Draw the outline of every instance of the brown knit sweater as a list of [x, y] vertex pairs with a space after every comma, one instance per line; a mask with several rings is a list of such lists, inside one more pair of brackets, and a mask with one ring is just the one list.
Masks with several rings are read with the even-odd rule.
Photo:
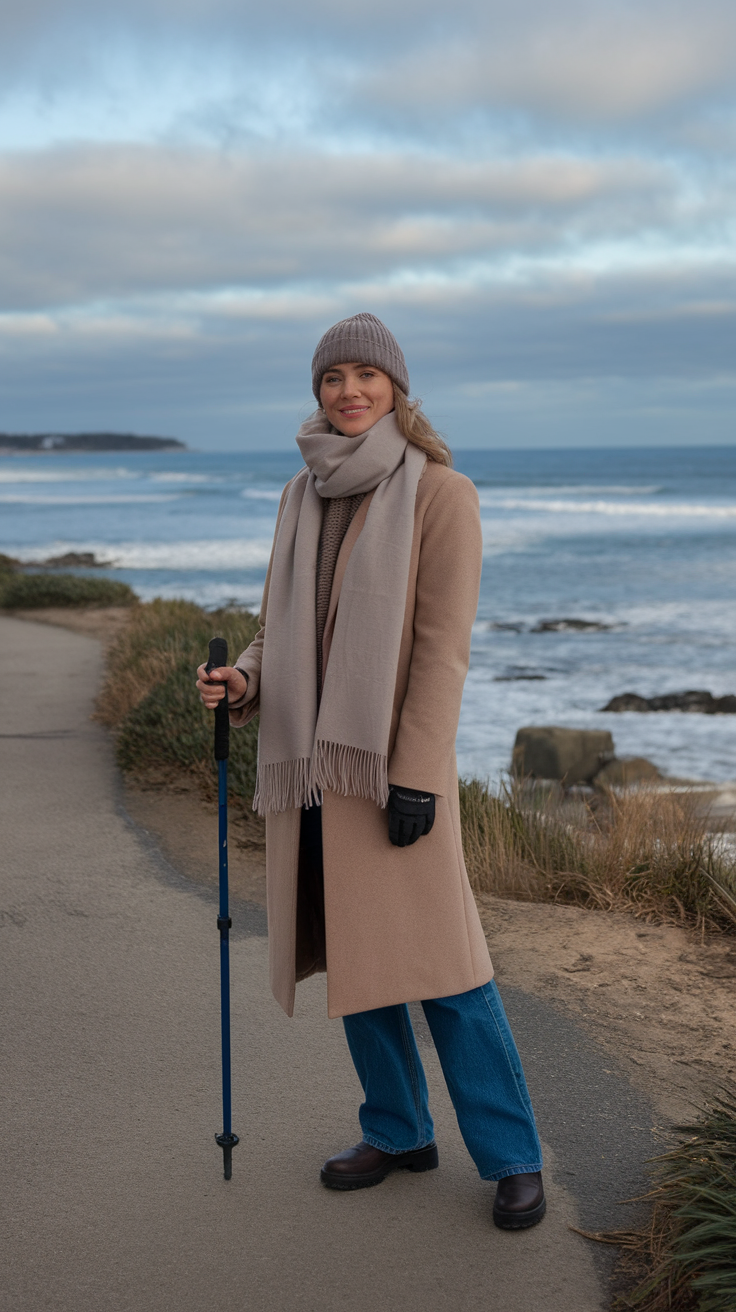
[[331, 592], [338, 555], [347, 530], [364, 498], [365, 492], [353, 496], [324, 499], [322, 525], [317, 556], [316, 587], [317, 688], [319, 701], [321, 694], [323, 666], [323, 638], [328, 612]]

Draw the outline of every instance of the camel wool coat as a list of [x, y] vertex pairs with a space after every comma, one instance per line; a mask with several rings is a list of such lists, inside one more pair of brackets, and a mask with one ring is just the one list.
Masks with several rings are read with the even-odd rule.
[[[386, 812], [371, 800], [324, 791], [322, 810], [325, 945], [329, 1017], [336, 1017], [399, 1003], [455, 995], [488, 983], [494, 972], [465, 868], [461, 840], [455, 741], [479, 590], [482, 550], [478, 496], [472, 481], [450, 469], [428, 460], [418, 486], [406, 605], [395, 689], [388, 757], [388, 783], [436, 794], [436, 818], [431, 832], [404, 849], [389, 842]], [[270, 972], [273, 994], [288, 1015], [293, 1015], [297, 969], [297, 902], [301, 809], [266, 816], [266, 850]], [[236, 663], [249, 677], [245, 699], [230, 709], [234, 727], [246, 724], [258, 712], [258, 691], [268, 604], [269, 567], [258, 635]], [[336, 565], [323, 646], [325, 668], [347, 561], [368, 514], [372, 494], [366, 495], [347, 532]]]

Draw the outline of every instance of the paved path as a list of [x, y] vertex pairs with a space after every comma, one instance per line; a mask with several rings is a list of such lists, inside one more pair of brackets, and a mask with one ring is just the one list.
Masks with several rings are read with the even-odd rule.
[[[560, 1186], [571, 1161], [547, 1171], [549, 1213], [542, 1225], [522, 1235], [498, 1232], [490, 1220], [493, 1187], [479, 1181], [460, 1139], [432, 1047], [423, 1043], [442, 1167], [424, 1177], [398, 1173], [378, 1188], [345, 1195], [321, 1188], [317, 1173], [323, 1157], [359, 1138], [356, 1111], [360, 1094], [339, 1023], [326, 1020], [323, 980], [300, 987], [297, 1018], [288, 1022], [268, 992], [265, 938], [241, 931], [233, 943], [234, 1128], [240, 1133], [232, 1182], [225, 1184], [213, 1133], [219, 1128], [218, 951], [212, 899], [169, 872], [122, 815], [109, 737], [88, 719], [100, 671], [99, 643], [64, 630], [2, 617], [0, 624], [2, 831], [0, 907], [3, 1008], [2, 1147], [4, 1208], [1, 1302], [2, 1312], [210, 1312], [216, 1305], [255, 1312], [491, 1312], [595, 1312], [605, 1305], [590, 1246], [567, 1229], [578, 1218], [573, 1196]], [[530, 999], [529, 1034], [546, 1029]]]

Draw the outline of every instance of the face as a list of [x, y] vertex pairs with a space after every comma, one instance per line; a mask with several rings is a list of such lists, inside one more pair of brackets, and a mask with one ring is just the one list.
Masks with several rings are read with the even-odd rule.
[[393, 380], [379, 368], [358, 363], [348, 363], [335, 366], [324, 374], [320, 389], [320, 402], [331, 424], [347, 437], [354, 437], [364, 433], [394, 408]]

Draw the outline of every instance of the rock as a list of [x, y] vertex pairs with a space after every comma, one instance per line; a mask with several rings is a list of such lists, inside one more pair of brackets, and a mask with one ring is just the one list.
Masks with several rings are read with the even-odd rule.
[[632, 757], [630, 758], [615, 758], [609, 761], [599, 770], [594, 779], [595, 787], [622, 787], [638, 783], [654, 782], [662, 778], [661, 772], [654, 764], [645, 758]]
[[709, 691], [697, 690], [690, 690], [684, 692], [667, 694], [650, 698], [646, 698], [634, 693], [626, 693], [613, 698], [601, 710], [605, 712], [662, 712], [675, 711], [685, 713], [720, 714], [736, 714], [736, 696], [730, 695], [715, 698]]
[[601, 710], [607, 712], [626, 712], [630, 711], [639, 712], [648, 712], [652, 710], [649, 700], [635, 693], [625, 693], [611, 699]]
[[545, 681], [548, 676], [539, 674], [520, 674], [518, 675], [513, 675], [495, 676], [493, 680], [495, 682], [532, 681]]
[[13, 572], [21, 568], [21, 562], [14, 558], [3, 553], [0, 553], [0, 572]]
[[106, 562], [99, 561], [92, 552], [76, 552], [72, 551], [61, 555], [49, 558], [40, 563], [45, 567], [60, 568], [81, 568], [104, 567]]
[[530, 631], [533, 633], [574, 631], [579, 632], [599, 632], [611, 630], [614, 626], [603, 622], [587, 620], [576, 618], [563, 618], [559, 619], [542, 620]]
[[512, 761], [512, 771], [516, 776], [563, 781], [567, 785], [591, 782], [605, 763], [614, 757], [614, 745], [611, 733], [604, 730], [590, 730], [550, 726], [527, 726], [517, 732]]
[[533, 668], [520, 666], [509, 666], [504, 674], [494, 677], [494, 682], [527, 681], [543, 681], [547, 679], [547, 675]]

